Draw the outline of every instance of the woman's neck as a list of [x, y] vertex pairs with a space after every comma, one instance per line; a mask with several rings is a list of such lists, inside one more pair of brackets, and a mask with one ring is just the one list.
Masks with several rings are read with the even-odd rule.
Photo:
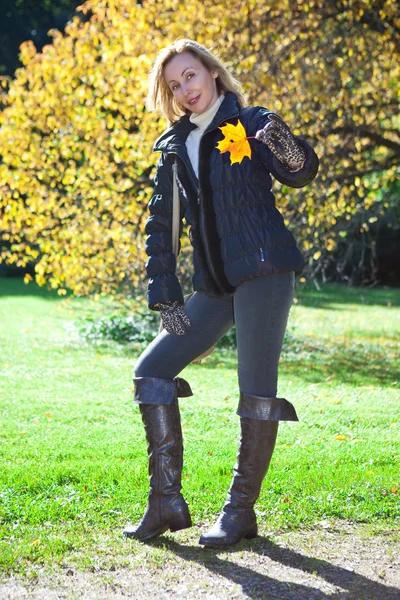
[[201, 114], [196, 113], [192, 113], [189, 120], [196, 125], [201, 130], [205, 130], [209, 124], [210, 124], [218, 110], [221, 104], [224, 99], [224, 94], [221, 94], [214, 104]]

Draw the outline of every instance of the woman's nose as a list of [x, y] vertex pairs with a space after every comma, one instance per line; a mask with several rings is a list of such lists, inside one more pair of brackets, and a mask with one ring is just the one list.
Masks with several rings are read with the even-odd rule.
[[182, 84], [182, 90], [185, 96], [187, 96], [190, 92], [190, 87], [186, 82]]

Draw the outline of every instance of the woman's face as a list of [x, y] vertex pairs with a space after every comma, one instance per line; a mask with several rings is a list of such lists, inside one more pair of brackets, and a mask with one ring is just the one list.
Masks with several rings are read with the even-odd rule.
[[219, 96], [216, 85], [217, 71], [209, 71], [199, 60], [189, 53], [183, 53], [175, 56], [170, 60], [164, 68], [164, 77], [174, 96], [177, 102], [185, 108], [192, 112], [200, 114], [204, 112], [215, 103]]

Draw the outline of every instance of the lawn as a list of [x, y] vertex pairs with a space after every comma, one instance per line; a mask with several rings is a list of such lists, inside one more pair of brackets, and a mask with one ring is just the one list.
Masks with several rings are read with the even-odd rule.
[[[131, 555], [140, 544], [123, 538], [120, 533], [127, 521], [137, 522], [145, 508], [148, 482], [145, 438], [139, 412], [132, 402], [132, 372], [139, 349], [110, 342], [91, 343], [81, 337], [75, 325], [81, 316], [99, 314], [105, 310], [84, 299], [66, 298], [15, 279], [0, 279], [0, 528], [0, 568], [6, 573], [31, 574], [38, 565], [52, 564], [91, 567], [102, 556]], [[399, 528], [400, 352], [400, 290], [353, 288], [326, 283], [319, 292], [311, 285], [299, 288], [289, 321], [288, 333], [281, 361], [279, 394], [294, 403], [301, 422], [281, 424], [274, 456], [257, 505], [261, 532], [301, 531], [323, 522], [370, 523], [372, 532]], [[181, 375], [190, 382], [194, 396], [180, 400], [185, 448], [184, 493], [198, 528], [186, 532], [195, 537], [212, 521], [224, 502], [236, 454], [239, 422], [236, 412], [238, 394], [235, 351], [219, 348], [201, 365], [190, 365]], [[147, 547], [157, 561], [157, 548]]]

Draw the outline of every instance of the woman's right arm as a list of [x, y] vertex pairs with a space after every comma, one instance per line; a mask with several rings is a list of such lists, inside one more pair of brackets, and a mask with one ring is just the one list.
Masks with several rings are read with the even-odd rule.
[[[176, 258], [172, 250], [172, 166], [166, 155], [161, 154], [158, 163], [154, 183], [154, 193], [148, 205], [150, 213], [145, 225], [145, 232], [147, 236], [144, 249], [149, 257], [145, 266], [149, 280], [147, 290], [148, 305], [150, 310], [160, 310], [159, 304], [171, 305], [176, 302], [183, 307], [184, 299], [180, 284], [176, 276]], [[180, 218], [179, 238], [182, 232], [184, 222]]]

